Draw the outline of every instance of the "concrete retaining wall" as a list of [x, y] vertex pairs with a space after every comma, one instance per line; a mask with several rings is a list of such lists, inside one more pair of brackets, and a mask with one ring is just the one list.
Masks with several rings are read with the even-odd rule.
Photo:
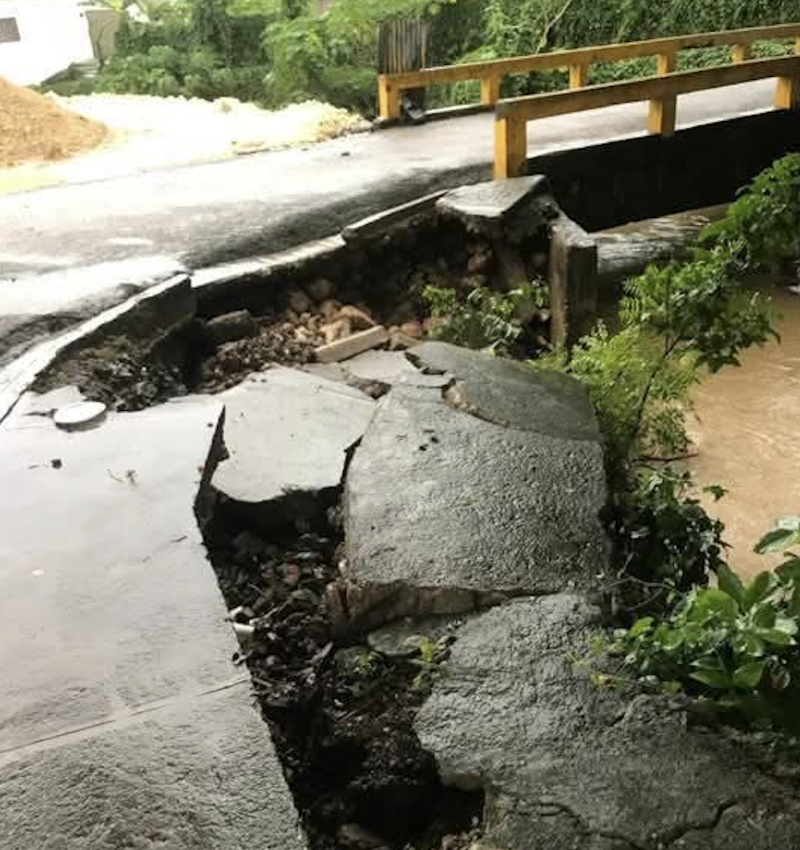
[[528, 174], [547, 174], [559, 204], [568, 215], [590, 231], [730, 201], [738, 190], [776, 159], [789, 152], [800, 150], [800, 113], [783, 111], [763, 113], [681, 130], [672, 138], [645, 136], [534, 157], [528, 161]]

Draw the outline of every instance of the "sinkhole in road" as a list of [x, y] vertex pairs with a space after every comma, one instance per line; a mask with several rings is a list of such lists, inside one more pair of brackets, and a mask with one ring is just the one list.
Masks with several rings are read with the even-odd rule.
[[254, 692], [271, 731], [312, 850], [405, 850], [466, 850], [480, 834], [484, 793], [446, 788], [440, 781], [433, 756], [422, 748], [413, 728], [413, 720], [431, 685], [418, 651], [395, 657], [373, 651], [363, 633], [352, 631], [340, 606], [330, 604], [337, 591], [343, 539], [339, 489], [288, 500], [280, 509], [269, 513], [232, 502], [218, 502], [205, 529], [206, 544], [242, 647], [236, 661], [250, 669]]

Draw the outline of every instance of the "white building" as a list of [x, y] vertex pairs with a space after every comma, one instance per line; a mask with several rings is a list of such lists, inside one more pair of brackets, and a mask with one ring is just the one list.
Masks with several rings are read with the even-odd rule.
[[93, 49], [90, 37], [86, 10], [79, 0], [0, 0], [0, 76], [14, 83], [24, 85], [38, 84], [75, 63], [90, 62], [93, 58]]

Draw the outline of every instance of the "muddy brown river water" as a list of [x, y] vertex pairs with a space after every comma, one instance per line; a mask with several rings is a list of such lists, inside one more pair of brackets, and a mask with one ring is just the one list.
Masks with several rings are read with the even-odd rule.
[[731, 545], [730, 564], [742, 575], [749, 576], [777, 564], [778, 560], [753, 553], [754, 544], [779, 516], [800, 514], [800, 297], [786, 288], [765, 287], [781, 317], [774, 323], [782, 339], [745, 353], [741, 368], [728, 368], [706, 379], [695, 392], [696, 420], [689, 423], [700, 452], [690, 465], [700, 485], [721, 484], [729, 491], [728, 496], [708, 509], [726, 523], [726, 541]]

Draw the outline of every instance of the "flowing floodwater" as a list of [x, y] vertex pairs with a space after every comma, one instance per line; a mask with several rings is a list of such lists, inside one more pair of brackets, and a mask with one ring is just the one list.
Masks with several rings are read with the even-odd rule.
[[779, 516], [800, 514], [800, 296], [784, 288], [765, 287], [781, 317], [774, 324], [782, 339], [747, 352], [742, 358], [742, 368], [727, 368], [705, 380], [695, 392], [696, 418], [690, 428], [699, 450], [697, 457], [691, 461], [691, 467], [700, 485], [721, 484], [730, 492], [717, 504], [708, 506], [711, 513], [726, 523], [726, 539], [731, 546], [730, 563], [741, 575], [749, 576], [776, 564], [777, 559], [754, 554], [753, 546]]

